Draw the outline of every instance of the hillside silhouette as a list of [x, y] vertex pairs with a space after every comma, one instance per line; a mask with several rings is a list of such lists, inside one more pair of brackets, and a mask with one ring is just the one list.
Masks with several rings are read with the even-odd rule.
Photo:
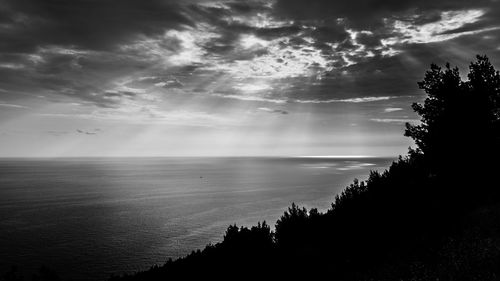
[[497, 177], [499, 171], [500, 127], [500, 76], [485, 56], [477, 56], [477, 60], [470, 64], [468, 80], [462, 81], [458, 68], [452, 68], [447, 63], [444, 69], [433, 64], [418, 85], [428, 95], [423, 104], [413, 103], [413, 109], [422, 118], [419, 125], [406, 124], [405, 135], [412, 138], [417, 145], [383, 172], [372, 172], [366, 182], [355, 181], [336, 197], [330, 208], [324, 214], [315, 209], [308, 210], [292, 204], [276, 223], [274, 231], [264, 222], [250, 228], [229, 226], [222, 242], [194, 252], [187, 256], [133, 275], [114, 277], [109, 280], [150, 280], [206, 278], [229, 279], [264, 278], [291, 279], [325, 277], [336, 280], [500, 280], [500, 194]]
[[273, 229], [266, 222], [250, 227], [229, 226], [222, 242], [209, 245], [186, 256], [135, 274], [111, 277], [109, 281], [212, 279], [216, 280], [267, 279], [284, 280], [288, 279], [379, 280], [500, 280], [500, 192], [498, 182], [500, 147], [500, 75], [485, 56], [477, 56], [477, 60], [469, 65], [468, 80], [462, 81], [458, 68], [451, 68], [448, 63], [443, 69], [433, 64], [418, 85], [428, 96], [422, 104], [413, 104], [413, 109], [422, 118], [419, 125], [406, 124], [405, 135], [412, 138], [416, 145], [383, 172], [371, 172], [366, 183], [356, 180], [337, 196], [328, 211], [308, 210], [293, 204], [283, 214]]

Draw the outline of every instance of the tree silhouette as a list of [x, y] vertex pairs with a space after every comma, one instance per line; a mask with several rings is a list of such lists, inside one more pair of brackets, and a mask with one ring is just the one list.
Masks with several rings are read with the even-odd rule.
[[419, 151], [425, 155], [432, 168], [436, 170], [454, 164], [457, 157], [467, 157], [468, 161], [482, 155], [496, 153], [499, 134], [500, 106], [500, 75], [491, 64], [486, 56], [477, 56], [477, 61], [470, 64], [470, 71], [468, 75], [469, 81], [462, 81], [458, 68], [451, 68], [448, 62], [444, 70], [432, 63], [430, 70], [426, 72], [424, 80], [417, 84], [428, 94], [423, 104], [414, 103], [412, 106], [415, 112], [421, 116], [421, 124], [417, 125], [406, 124], [405, 135], [414, 139]]
[[415, 112], [421, 116], [421, 124], [415, 125], [406, 124], [405, 135], [413, 138], [417, 146], [416, 152], [424, 155], [426, 165], [440, 186], [439, 195], [447, 199], [451, 204], [460, 205], [468, 204], [472, 205], [485, 200], [496, 200], [500, 192], [495, 188], [492, 175], [496, 172], [497, 165], [491, 165], [491, 160], [499, 157], [500, 145], [500, 73], [494, 69], [487, 57], [478, 55], [476, 61], [469, 65], [468, 81], [462, 81], [458, 68], [451, 68], [449, 63], [442, 69], [433, 63], [430, 70], [426, 72], [424, 80], [417, 84], [428, 94], [423, 104], [414, 103], [412, 106]]

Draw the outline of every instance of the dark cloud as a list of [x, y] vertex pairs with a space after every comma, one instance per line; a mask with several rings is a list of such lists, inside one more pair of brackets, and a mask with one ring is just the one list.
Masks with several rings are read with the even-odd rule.
[[96, 135], [101, 132], [102, 132], [102, 130], [98, 128], [91, 130], [87, 130], [77, 129], [76, 132], [80, 134], [89, 135]]
[[317, 21], [342, 19], [352, 27], [372, 30], [384, 25], [384, 18], [389, 18], [408, 19], [409, 16], [421, 15], [416, 23], [421, 24], [439, 19], [439, 12], [447, 10], [458, 10], [474, 8], [489, 8], [495, 5], [493, 1], [485, 0], [472, 1], [462, 0], [425, 0], [421, 1], [413, 0], [409, 1], [391, 0], [363, 0], [341, 1], [319, 0], [277, 0], [274, 11], [275, 15], [281, 18], [292, 19], [303, 21], [308, 21], [312, 20]]
[[[10, 93], [35, 93], [39, 95], [51, 94], [66, 96], [87, 101], [102, 107], [113, 107], [116, 101], [109, 99], [110, 95], [105, 94], [114, 88], [112, 81], [118, 77], [139, 71], [150, 66], [150, 62], [138, 56], [116, 52], [107, 52], [47, 46], [40, 49], [36, 52], [31, 54], [15, 53], [0, 53], [0, 88]], [[131, 92], [122, 94], [132, 96]], [[0, 93], [3, 97], [6, 94]]]
[[262, 1], [256, 0], [258, 1], [239, 1], [227, 2], [226, 4], [234, 14], [251, 14], [260, 13], [264, 12], [269, 11], [269, 1]]
[[336, 22], [329, 25], [321, 25], [313, 29], [309, 29], [310, 31], [306, 33], [319, 42], [323, 42], [334, 43], [341, 42], [348, 39], [349, 35], [345, 28], [342, 24]]
[[361, 33], [357, 35], [356, 41], [371, 50], [381, 45], [381, 41], [385, 36], [379, 34], [371, 33], [373, 34]]
[[60, 131], [51, 130], [44, 132], [49, 135], [57, 137], [67, 135], [71, 132], [65, 131]]
[[77, 0], [73, 1], [53, 0], [7, 0], [0, 6], [6, 26], [0, 30], [2, 40], [0, 44], [0, 51], [9, 52], [34, 52], [38, 46], [51, 45], [76, 46], [88, 49], [109, 49], [115, 47], [119, 43], [131, 40], [141, 35], [151, 36], [163, 33], [168, 28], [173, 28], [183, 25], [191, 25], [192, 23], [183, 13], [178, 1], [166, 0], [137, 1], [133, 0]]
[[133, 98], [138, 95], [136, 94], [138, 93], [127, 91], [107, 91], [103, 94], [104, 98], [123, 98], [121, 97], [129, 98]]
[[[102, 86], [105, 82], [101, 79], [95, 80], [91, 75], [70, 75], [64, 72], [64, 75], [46, 74], [37, 72], [36, 68], [6, 69], [0, 68], [0, 88], [5, 89], [7, 94], [1, 93], [1, 96], [7, 96], [11, 99], [15, 99], [14, 96], [23, 97], [25, 93], [29, 93], [41, 95], [48, 94], [61, 95], [79, 99], [90, 102], [98, 106], [105, 107], [112, 107], [115, 102], [105, 99], [102, 94]], [[55, 69], [49, 68], [52, 72]], [[100, 86], [99, 82], [103, 83]]]

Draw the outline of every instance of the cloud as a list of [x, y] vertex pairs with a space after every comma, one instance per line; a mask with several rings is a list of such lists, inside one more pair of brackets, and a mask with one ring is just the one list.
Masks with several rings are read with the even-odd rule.
[[264, 83], [262, 84], [254, 84], [250, 83], [246, 84], [242, 83], [239, 83], [233, 87], [234, 89], [247, 93], [251, 93], [265, 91], [270, 90], [273, 88], [269, 85]]
[[262, 102], [266, 102], [280, 104], [284, 104], [288, 102], [288, 100], [284, 99], [278, 99], [268, 98], [260, 96], [248, 95], [239, 95], [229, 94], [213, 93], [210, 95], [217, 97], [223, 98], [234, 99], [244, 101]]
[[109, 98], [111, 99], [116, 98], [120, 98], [124, 97], [131, 98], [135, 97], [138, 94], [130, 91], [107, 91], [103, 94], [104, 98]]
[[[145, 104], [141, 102], [133, 101], [128, 101], [123, 106], [115, 108], [94, 108], [92, 112], [72, 113], [39, 113], [38, 116], [50, 118], [62, 118], [91, 120], [95, 121], [122, 122], [130, 124], [150, 125], [153, 124], [171, 124], [181, 126], [206, 127], [224, 126], [232, 124], [234, 120], [209, 113], [200, 111], [174, 110], [169, 111], [161, 110], [159, 106], [154, 104]], [[82, 129], [76, 129], [77, 133], [93, 135], [103, 132], [101, 129], [86, 130]]]
[[464, 30], [464, 27], [479, 22], [486, 12], [485, 10], [479, 9], [473, 9], [469, 10], [449, 11], [441, 12], [439, 20], [423, 24], [415, 24], [414, 21], [406, 21], [396, 20], [392, 23], [392, 27], [394, 30], [394, 36], [386, 39], [381, 40], [383, 44], [389, 45], [405, 43], [430, 43], [448, 40], [461, 36], [474, 34], [482, 32], [500, 29], [500, 25], [492, 27], [479, 28], [471, 30]]
[[257, 109], [260, 111], [271, 113], [276, 113], [285, 115], [289, 114], [289, 112], [285, 110], [279, 109], [274, 109], [265, 107], [261, 107]]
[[415, 119], [410, 119], [402, 118], [400, 119], [396, 118], [373, 118], [369, 120], [380, 123], [399, 123], [397, 124], [404, 123], [416, 123], [420, 122], [419, 120]]
[[294, 103], [305, 104], [319, 104], [342, 103], [366, 103], [382, 101], [398, 98], [398, 96], [390, 96], [368, 97], [363, 97], [340, 99], [316, 99], [312, 100], [302, 99], [286, 99], [274, 98], [269, 95], [252, 95], [248, 94], [242, 95], [227, 94], [217, 93], [213, 93], [210, 95], [223, 98], [235, 99], [245, 101], [262, 102], [266, 102], [278, 104]]
[[96, 135], [102, 131], [103, 130], [96, 128], [98, 129], [88, 130], [77, 129], [76, 132], [81, 134], [88, 135]]
[[59, 131], [49, 130], [51, 131], [46, 131], [45, 133], [52, 136], [57, 136], [55, 137], [66, 135], [70, 133], [71, 132], [65, 131]]
[[310, 103], [314, 104], [327, 103], [363, 103], [372, 102], [383, 101], [393, 99], [398, 97], [394, 96], [382, 96], [380, 97], [363, 97], [357, 98], [339, 99], [319, 100], [294, 100], [294, 102], [299, 103]]
[[14, 108], [21, 109], [25, 109], [30, 108], [25, 106], [14, 104], [4, 103], [0, 103], [0, 107]]
[[181, 88], [185, 85], [176, 78], [173, 78], [173, 79], [165, 81], [155, 83], [154, 85], [158, 87], [167, 88]]
[[398, 108], [388, 107], [390, 108], [386, 108], [385, 107], [384, 112], [389, 113], [403, 110], [403, 108]]
[[67, 1], [8, 0], [2, 2], [1, 8], [8, 16], [3, 24], [8, 29], [4, 28], [2, 33], [3, 41], [8, 43], [0, 44], [0, 51], [19, 52], [31, 52], [42, 46], [48, 45], [76, 46], [83, 48], [97, 50], [111, 50], [119, 43], [128, 41], [141, 35], [152, 36], [163, 33], [166, 28], [174, 28], [183, 24], [188, 25], [193, 24], [183, 13], [179, 1], [165, 0], [140, 1], [128, 0], [112, 1], [114, 0], [88, 1], [83, 0]]
[[340, 19], [344, 20], [352, 27], [366, 29], [372, 27], [379, 27], [384, 25], [384, 20], [389, 18], [422, 14], [418, 19], [418, 23], [422, 23], [428, 21], [432, 21], [436, 19], [436, 11], [445, 10], [449, 10], [468, 9], [482, 7], [492, 7], [492, 1], [484, 0], [473, 1], [459, 0], [442, 0], [438, 1], [430, 0], [419, 1], [415, 0], [403, 1], [383, 0], [379, 1], [367, 0], [339, 1], [319, 0], [277, 0], [274, 11], [275, 15], [280, 18], [291, 18], [295, 20], [308, 21], [325, 21], [329, 19], [335, 20]]

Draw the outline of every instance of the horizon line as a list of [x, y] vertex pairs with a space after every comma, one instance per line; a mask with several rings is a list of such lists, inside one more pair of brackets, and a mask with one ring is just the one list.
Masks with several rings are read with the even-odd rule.
[[335, 158], [339, 159], [344, 158], [387, 158], [396, 157], [398, 156], [366, 155], [201, 155], [197, 156], [193, 155], [162, 155], [158, 156], [138, 155], [110, 156], [105, 156], [92, 155], [88, 156], [0, 156], [0, 159], [52, 159], [85, 158], [315, 158], [320, 159]]

